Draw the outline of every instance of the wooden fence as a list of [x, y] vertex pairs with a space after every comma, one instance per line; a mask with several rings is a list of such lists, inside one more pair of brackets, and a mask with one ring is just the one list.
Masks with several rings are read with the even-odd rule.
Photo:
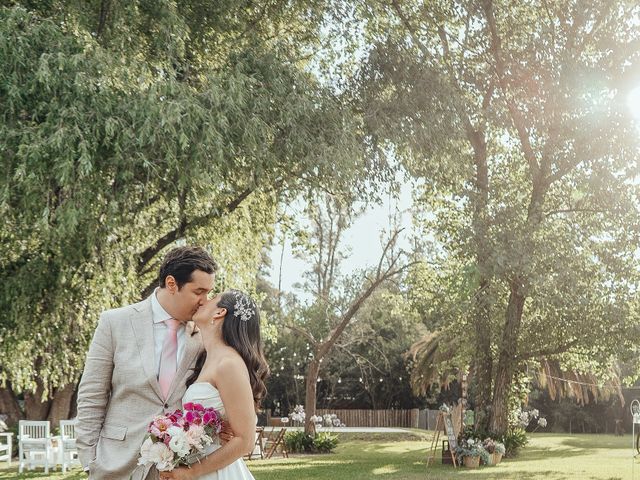
[[[388, 427], [411, 428], [419, 428], [419, 409], [397, 410], [369, 410], [347, 409], [317, 409], [316, 415], [332, 414], [336, 414], [341, 421], [348, 427]], [[279, 418], [271, 418], [269, 416], [267, 425], [280, 425]]]

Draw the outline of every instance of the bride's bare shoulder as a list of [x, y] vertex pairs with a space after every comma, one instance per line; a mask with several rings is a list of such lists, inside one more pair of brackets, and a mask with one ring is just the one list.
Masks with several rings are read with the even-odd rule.
[[242, 374], [248, 376], [247, 368], [244, 361], [238, 352], [231, 348], [222, 352], [221, 351], [216, 363], [216, 376], [223, 375], [231, 375], [230, 376]]

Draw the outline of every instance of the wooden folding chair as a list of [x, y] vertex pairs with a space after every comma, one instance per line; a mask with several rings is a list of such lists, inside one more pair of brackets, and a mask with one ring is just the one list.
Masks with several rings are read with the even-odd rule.
[[263, 449], [264, 431], [264, 427], [256, 427], [256, 432], [254, 445], [252, 451], [245, 455], [243, 459], [251, 460], [253, 456], [258, 456], [262, 459], [264, 459]]
[[284, 436], [286, 432], [286, 428], [282, 428], [275, 437], [273, 441], [267, 440], [265, 447], [266, 451], [265, 458], [268, 459], [272, 457], [278, 447], [280, 447], [283, 457], [288, 458], [288, 452], [287, 452], [284, 440]]

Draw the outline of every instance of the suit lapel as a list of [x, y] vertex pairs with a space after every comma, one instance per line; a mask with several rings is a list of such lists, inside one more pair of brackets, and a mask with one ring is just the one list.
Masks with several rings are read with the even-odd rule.
[[193, 333], [195, 326], [192, 321], [185, 326], [185, 346], [182, 358], [177, 368], [176, 375], [170, 387], [168, 396], [170, 399], [179, 384], [183, 384], [184, 386], [189, 369], [193, 364], [197, 356], [203, 347], [200, 332]]
[[145, 300], [133, 306], [136, 312], [131, 315], [130, 319], [140, 354], [141, 362], [147, 379], [155, 393], [162, 399], [163, 398], [157, 378], [154, 336], [152, 314], [151, 300], [150, 297]]

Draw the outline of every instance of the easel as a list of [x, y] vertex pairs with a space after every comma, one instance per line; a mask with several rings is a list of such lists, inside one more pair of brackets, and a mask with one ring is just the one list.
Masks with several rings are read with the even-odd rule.
[[440, 411], [437, 418], [434, 438], [433, 438], [427, 459], [427, 468], [433, 460], [434, 462], [439, 449], [440, 436], [441, 432], [444, 432], [448, 438], [449, 442], [449, 449], [453, 462], [454, 468], [457, 468], [457, 461], [455, 451], [457, 445], [457, 441], [451, 419], [451, 414], [446, 412]]

